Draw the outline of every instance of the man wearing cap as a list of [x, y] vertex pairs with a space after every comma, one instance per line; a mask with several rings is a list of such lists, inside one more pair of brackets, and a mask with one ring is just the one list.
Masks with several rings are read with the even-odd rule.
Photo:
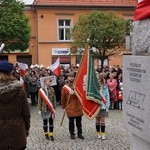
[[12, 74], [13, 66], [12, 64], [6, 61], [0, 61], [0, 149], [3, 150], [23, 150], [26, 148], [27, 140], [27, 136], [29, 135], [30, 121], [30, 111], [27, 99], [25, 92], [22, 87], [23, 83], [15, 79], [15, 78]]
[[[67, 81], [65, 86], [62, 88], [61, 101], [62, 108], [65, 109], [65, 110], [67, 114], [68, 119], [69, 117], [69, 127], [70, 137], [71, 139], [75, 139], [74, 124], [74, 120], [76, 120], [77, 132], [78, 138], [83, 139], [84, 139], [83, 135], [82, 134], [82, 118], [83, 114], [82, 110], [82, 106], [79, 100], [75, 94], [73, 90], [74, 74], [75, 73], [69, 73]], [[68, 89], [70, 90], [65, 90]]]

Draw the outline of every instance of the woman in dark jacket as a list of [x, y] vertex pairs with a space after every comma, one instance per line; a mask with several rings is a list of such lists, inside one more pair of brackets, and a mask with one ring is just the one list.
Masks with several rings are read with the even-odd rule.
[[3, 150], [23, 150], [26, 148], [27, 140], [27, 136], [29, 135], [30, 121], [30, 112], [25, 92], [22, 87], [22, 83], [14, 78], [11, 72], [13, 68], [12, 64], [6, 61], [0, 61], [0, 149]]
[[37, 95], [38, 88], [37, 85], [37, 79], [35, 74], [35, 70], [34, 72], [33, 70], [28, 78], [29, 82], [28, 86], [31, 97], [31, 105], [34, 106], [36, 105], [37, 101], [36, 99]]

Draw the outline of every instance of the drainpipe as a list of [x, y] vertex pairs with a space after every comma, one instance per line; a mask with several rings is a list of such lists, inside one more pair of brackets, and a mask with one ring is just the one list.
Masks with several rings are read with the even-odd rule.
[[36, 10], [34, 10], [35, 14], [35, 19], [36, 25], [35, 23], [36, 35], [36, 64], [40, 63], [39, 62], [38, 57], [38, 15]]

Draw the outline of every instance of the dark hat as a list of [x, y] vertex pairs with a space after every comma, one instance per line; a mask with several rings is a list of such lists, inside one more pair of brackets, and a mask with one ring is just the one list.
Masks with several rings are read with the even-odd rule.
[[9, 63], [8, 61], [4, 60], [5, 61], [0, 61], [0, 72], [9, 73], [13, 70], [13, 64]]
[[75, 77], [75, 74], [72, 72], [71, 71], [68, 75], [68, 77]]

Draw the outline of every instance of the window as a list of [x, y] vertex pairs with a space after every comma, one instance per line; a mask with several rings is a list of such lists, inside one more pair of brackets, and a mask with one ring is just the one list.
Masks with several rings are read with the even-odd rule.
[[58, 20], [58, 30], [59, 40], [62, 41], [70, 41], [70, 37], [71, 25], [71, 20], [66, 19], [64, 20], [65, 19], [62, 19]]

